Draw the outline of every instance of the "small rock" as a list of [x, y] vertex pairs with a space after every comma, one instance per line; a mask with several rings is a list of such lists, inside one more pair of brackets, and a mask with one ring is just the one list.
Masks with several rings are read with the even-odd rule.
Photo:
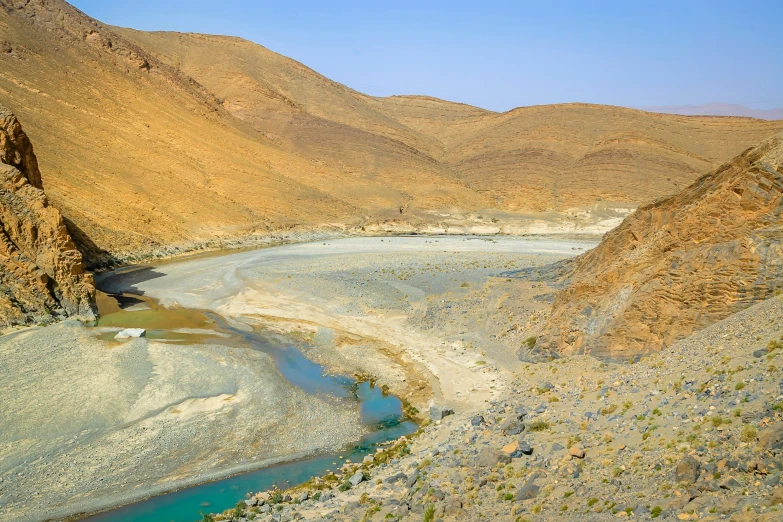
[[524, 431], [525, 427], [521, 419], [514, 416], [507, 419], [501, 424], [501, 428], [502, 432], [506, 435], [518, 435]]
[[115, 335], [114, 339], [120, 339], [135, 338], [146, 337], [146, 330], [141, 328], [128, 328], [122, 330]]
[[454, 410], [441, 405], [432, 405], [429, 411], [430, 417], [433, 421], [437, 421], [441, 420], [447, 416], [454, 414]]
[[362, 471], [357, 471], [354, 475], [350, 477], [348, 481], [354, 487], [361, 483], [364, 479], [364, 475]]
[[729, 490], [730, 489], [735, 489], [741, 487], [741, 485], [735, 478], [731, 477], [728, 477], [720, 483], [720, 488]]
[[535, 474], [528, 479], [526, 481], [517, 491], [515, 499], [519, 501], [529, 500], [534, 498], [538, 495], [540, 491], [540, 487], [534, 484], [537, 477]]
[[446, 503], [444, 515], [453, 516], [457, 515], [460, 511], [462, 507], [462, 503], [460, 499], [455, 496], [450, 496]]
[[478, 416], [474, 416], [471, 420], [471, 425], [477, 427], [483, 425], [481, 424], [485, 424], [485, 420], [483, 416], [481, 415], [476, 415]]
[[391, 484], [395, 483], [399, 481], [405, 481], [407, 480], [407, 476], [403, 473], [398, 473], [385, 478], [383, 481], [384, 483]]
[[512, 457], [513, 458], [522, 453], [519, 450], [519, 442], [515, 440], [505, 446], [500, 450], [504, 453]]
[[569, 449], [569, 455], [581, 459], [585, 457], [585, 450], [578, 446], [574, 446]]
[[770, 500], [770, 505], [772, 505], [783, 504], [783, 487], [777, 487], [772, 493]]

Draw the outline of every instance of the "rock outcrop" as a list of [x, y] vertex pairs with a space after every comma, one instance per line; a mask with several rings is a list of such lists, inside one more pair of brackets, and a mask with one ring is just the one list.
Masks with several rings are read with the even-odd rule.
[[93, 319], [94, 287], [92, 276], [85, 272], [82, 257], [71, 240], [59, 211], [50, 206], [44, 192], [37, 160], [30, 142], [17, 119], [10, 111], [0, 105], [0, 326], [50, 321], [59, 317], [78, 315]]
[[746, 151], [739, 156], [698, 180], [679, 194], [639, 208], [617, 228], [607, 234], [597, 248], [560, 266], [567, 286], [557, 294], [539, 347], [563, 353], [587, 352], [604, 356], [627, 356], [656, 350], [779, 292], [783, 284], [783, 134], [779, 134]]

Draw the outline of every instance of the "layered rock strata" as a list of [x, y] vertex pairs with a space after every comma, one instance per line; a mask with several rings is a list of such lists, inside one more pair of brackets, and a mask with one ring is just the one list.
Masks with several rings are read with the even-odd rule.
[[597, 355], [626, 356], [655, 350], [777, 293], [783, 286], [783, 134], [778, 134], [745, 152], [697, 181], [679, 194], [639, 208], [617, 228], [608, 233], [597, 248], [564, 264], [564, 280], [568, 285], [555, 296], [552, 313], [538, 347], [565, 353], [589, 352]]
[[59, 317], [77, 315], [93, 319], [94, 286], [92, 275], [85, 272], [82, 257], [72, 241], [59, 211], [50, 206], [44, 191], [37, 160], [30, 142], [16, 117], [7, 109], [0, 105], [0, 326], [38, 322], [48, 322]]

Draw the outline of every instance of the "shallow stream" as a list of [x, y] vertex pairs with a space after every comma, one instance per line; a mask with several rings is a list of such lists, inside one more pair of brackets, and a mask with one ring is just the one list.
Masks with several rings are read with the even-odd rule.
[[[336, 469], [348, 459], [356, 463], [380, 445], [417, 430], [417, 424], [403, 415], [401, 401], [368, 382], [357, 382], [354, 378], [327, 374], [324, 367], [309, 360], [293, 343], [281, 343], [278, 336], [272, 341], [261, 333], [234, 328], [223, 318], [213, 313], [179, 308], [163, 308], [150, 298], [124, 294], [111, 296], [101, 293], [98, 300], [101, 316], [96, 327], [145, 328], [147, 338], [180, 344], [207, 343], [249, 346], [271, 356], [281, 374], [292, 384], [311, 394], [327, 394], [349, 401], [356, 401], [368, 433], [360, 442], [338, 453], [323, 454], [277, 465], [157, 496], [113, 510], [83, 518], [92, 522], [129, 522], [133, 521], [158, 522], [194, 522], [201, 519], [200, 513], [218, 512], [233, 507], [249, 493], [262, 491], [275, 486], [286, 488]], [[116, 330], [99, 335], [105, 340], [113, 340]]]

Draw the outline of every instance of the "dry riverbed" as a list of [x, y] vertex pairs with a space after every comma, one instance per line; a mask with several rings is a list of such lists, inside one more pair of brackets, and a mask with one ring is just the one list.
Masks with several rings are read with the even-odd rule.
[[549, 263], [578, 254], [595, 245], [591, 241], [536, 238], [416, 237], [332, 239], [166, 264], [101, 281], [106, 290], [139, 292], [159, 300], [163, 305], [212, 310], [233, 321], [234, 326], [247, 329], [262, 327], [306, 339], [308, 355], [337, 372], [367, 373], [422, 410], [432, 399], [457, 407], [484, 403], [501, 392], [509, 370], [518, 367], [517, 354], [528, 318], [547, 308], [551, 291], [544, 286], [505, 277], [511, 271]]
[[[0, 520], [36, 520], [92, 510], [276, 461], [339, 447], [358, 439], [363, 431], [357, 410], [329, 397], [305, 393], [282, 377], [267, 354], [221, 340], [213, 325], [177, 325], [170, 328], [188, 342], [141, 338], [119, 343], [110, 340], [117, 327], [88, 328], [74, 321], [28, 330], [0, 337], [1, 376], [5, 385], [0, 394]], [[520, 363], [515, 356], [531, 319], [547, 307], [548, 291], [537, 284], [505, 278], [507, 272], [572, 256], [594, 245], [587, 241], [509, 238], [356, 238], [287, 246], [129, 269], [103, 278], [101, 284], [107, 291], [140, 293], [170, 307], [218, 312], [236, 329], [281, 334], [294, 341], [311, 358], [339, 374], [368, 373], [423, 412], [432, 399], [460, 410], [473, 409], [500, 398]]]

